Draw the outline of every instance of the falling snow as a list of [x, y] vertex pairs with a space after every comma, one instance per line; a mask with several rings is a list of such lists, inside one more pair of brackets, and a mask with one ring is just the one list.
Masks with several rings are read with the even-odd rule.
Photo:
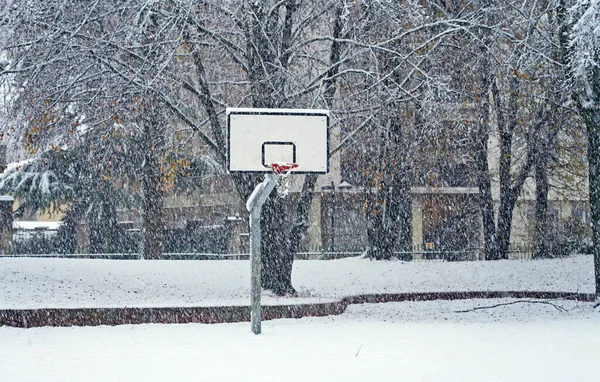
[[[203, 0], [196, 1], [99, 0], [82, 4], [60, 0], [0, 0], [0, 326], [0, 381], [129, 380], [272, 380], [547, 381], [596, 380], [600, 309], [600, 0], [518, 1]], [[291, 166], [281, 176], [273, 164]]]

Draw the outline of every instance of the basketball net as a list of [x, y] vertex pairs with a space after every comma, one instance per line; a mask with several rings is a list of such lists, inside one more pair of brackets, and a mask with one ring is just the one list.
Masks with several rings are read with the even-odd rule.
[[277, 162], [270, 165], [270, 166], [274, 173], [280, 175], [280, 179], [277, 185], [276, 189], [279, 197], [285, 197], [289, 194], [291, 183], [291, 178], [287, 176], [291, 173], [291, 171], [299, 166], [298, 164], [294, 163]]

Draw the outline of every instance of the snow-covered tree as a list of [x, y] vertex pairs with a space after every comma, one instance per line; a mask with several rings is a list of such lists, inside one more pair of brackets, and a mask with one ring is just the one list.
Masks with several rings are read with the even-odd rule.
[[571, 30], [568, 48], [573, 86], [573, 94], [581, 116], [587, 127], [588, 142], [589, 196], [591, 210], [593, 249], [595, 269], [596, 291], [597, 297], [600, 301], [600, 0], [579, 0], [569, 9]]
[[[168, 135], [174, 131], [167, 128], [175, 117], [165, 100], [173, 89], [173, 76], [168, 69], [182, 43], [181, 32], [189, 8], [184, 4], [174, 10], [173, 5], [159, 2], [97, 1], [91, 4], [57, 0], [53, 1], [23, 1], [7, 6], [2, 28], [8, 38], [2, 41], [0, 51], [5, 52], [8, 62], [0, 74], [2, 85], [12, 90], [9, 105], [11, 113], [4, 123], [4, 130], [20, 133], [23, 145], [32, 153], [81, 144], [76, 142], [83, 125], [95, 137], [100, 137], [95, 148], [100, 152], [115, 130], [123, 129], [128, 136], [138, 135], [139, 139], [129, 141], [129, 154], [142, 151], [148, 155], [145, 161], [139, 161], [138, 173], [144, 175], [139, 183], [143, 189], [142, 218], [144, 236], [153, 240], [144, 240], [143, 252], [145, 257], [154, 258], [160, 255], [160, 245], [163, 226], [162, 209], [162, 195], [165, 187], [160, 180], [162, 174], [160, 158], [164, 158], [177, 151]], [[110, 167], [110, 159], [102, 156], [92, 158], [94, 164]]]
[[[64, 213], [63, 223], [58, 236], [64, 238], [59, 251], [72, 254], [75, 250], [75, 232], [77, 224], [83, 223], [87, 224], [89, 235], [89, 252], [94, 253], [111, 253], [119, 250], [119, 243], [122, 232], [118, 232], [116, 210], [119, 204], [134, 203], [133, 196], [126, 188], [119, 187], [115, 180], [116, 173], [126, 174], [132, 170], [133, 158], [119, 154], [119, 150], [109, 150], [105, 144], [100, 153], [94, 149], [95, 140], [88, 139], [78, 146], [72, 146], [67, 149], [51, 149], [7, 170], [0, 178], [0, 192], [13, 195], [20, 202], [16, 215], [27, 213]], [[100, 161], [90, 160], [90, 157], [109, 155], [112, 159], [112, 165], [106, 166]]]
[[[220, 166], [225, 166], [226, 146], [224, 110], [226, 106], [328, 108], [342, 133], [339, 146], [332, 149], [331, 156], [355, 144], [356, 153], [370, 152], [367, 162], [357, 163], [369, 199], [367, 205], [373, 258], [389, 258], [398, 238], [404, 245], [410, 240], [410, 199], [408, 193], [420, 164], [415, 162], [424, 141], [451, 136], [437, 120], [438, 106], [447, 102], [478, 104], [479, 120], [472, 162], [480, 190], [486, 250], [490, 258], [506, 258], [510, 236], [513, 210], [525, 178], [539, 168], [541, 185], [547, 163], [533, 160], [552, 150], [548, 147], [533, 147], [535, 134], [551, 137], [547, 111], [560, 100], [543, 94], [553, 81], [543, 75], [555, 60], [550, 52], [555, 45], [549, 33], [547, 2], [377, 1], [308, 0], [96, 1], [91, 3], [62, 0], [0, 0], [5, 7], [0, 19], [0, 62], [0, 88], [10, 89], [5, 130], [15, 129], [30, 152], [84, 148], [93, 141], [95, 154], [109, 147], [115, 128], [132, 138], [122, 150], [141, 159], [130, 162], [138, 167], [126, 174], [139, 174], [145, 235], [143, 248], [149, 258], [158, 256], [161, 245], [164, 176], [161, 161], [180, 155], [180, 142], [194, 142]], [[273, 194], [263, 209], [263, 287], [281, 293], [294, 292], [291, 279], [293, 258], [307, 229], [308, 214], [317, 176], [305, 176], [299, 198], [282, 202]], [[498, 121], [500, 146], [499, 162], [500, 204], [496, 223], [492, 197], [487, 145], [493, 117]], [[260, 178], [254, 175], [238, 174], [232, 176], [241, 201], [245, 201]], [[110, 168], [112, 158], [98, 155], [88, 162]], [[576, 16], [586, 21], [590, 14], [582, 8]], [[582, 2], [584, 9], [597, 7], [597, 2]], [[575, 39], [571, 46], [575, 53], [582, 44]], [[584, 57], [573, 62], [598, 62]], [[589, 108], [588, 97], [580, 103]]]
[[[556, 11], [549, 3], [536, 1], [510, 2], [501, 3], [480, 1], [479, 24], [473, 24], [472, 33], [468, 35], [464, 58], [470, 61], [475, 70], [474, 89], [459, 89], [477, 108], [477, 147], [474, 153], [473, 162], [480, 194], [480, 206], [483, 223], [485, 253], [487, 259], [500, 259], [508, 257], [514, 210], [528, 178], [536, 178], [536, 218], [540, 223], [538, 228], [543, 231], [547, 228], [543, 223], [548, 206], [548, 189], [553, 185], [547, 177], [560, 174], [556, 169], [557, 148], [565, 145], [558, 139], [567, 127], [574, 122], [572, 113], [567, 104], [564, 89], [563, 65], [557, 48], [559, 35]], [[493, 195], [493, 182], [497, 179], [499, 186], [499, 195]], [[497, 152], [490, 146], [490, 137], [497, 138]], [[499, 197], [499, 205], [494, 209], [494, 197]], [[535, 234], [540, 237], [548, 236], [540, 231]], [[490, 163], [490, 155], [497, 156]], [[491, 168], [491, 163], [497, 163], [497, 167]]]

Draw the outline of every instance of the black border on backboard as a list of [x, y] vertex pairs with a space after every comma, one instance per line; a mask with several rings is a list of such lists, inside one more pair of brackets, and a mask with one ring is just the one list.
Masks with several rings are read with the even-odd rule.
[[227, 112], [227, 138], [226, 169], [227, 173], [240, 173], [259, 174], [268, 173], [271, 169], [267, 169], [259, 171], [245, 171], [237, 170], [231, 171], [229, 170], [230, 164], [230, 149], [229, 145], [230, 129], [230, 115], [282, 115], [305, 116], [326, 116], [327, 154], [326, 171], [293, 171], [293, 174], [329, 174], [330, 166], [329, 148], [330, 140], [330, 122], [329, 113], [325, 112], [308, 112], [304, 111], [292, 112], [288, 111], [282, 112], [277, 111], [277, 109], [267, 109], [270, 111], [266, 111], [259, 109], [253, 112], [251, 108], [244, 110], [236, 110]]

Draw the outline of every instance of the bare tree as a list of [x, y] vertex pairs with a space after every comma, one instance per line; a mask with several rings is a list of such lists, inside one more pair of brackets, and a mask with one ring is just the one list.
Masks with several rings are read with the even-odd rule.
[[[475, 157], [480, 191], [480, 204], [483, 219], [485, 252], [488, 259], [504, 259], [508, 257], [514, 209], [527, 179], [534, 173], [536, 181], [537, 197], [536, 217], [538, 222], [538, 237], [542, 237], [547, 228], [545, 224], [549, 186], [548, 169], [551, 162], [556, 159], [557, 126], [552, 124], [551, 110], [565, 110], [559, 92], [555, 88], [560, 79], [561, 64], [555, 55], [556, 40], [554, 26], [549, 20], [552, 16], [552, 8], [545, 2], [530, 1], [517, 3], [489, 4], [483, 8], [483, 23], [476, 28], [473, 35], [478, 47], [474, 51], [478, 53], [479, 89], [475, 98], [478, 105], [479, 148]], [[499, 201], [497, 221], [494, 216], [491, 180], [494, 176], [487, 159], [493, 116], [498, 129], [498, 161]]]
[[[2, 72], [2, 79], [26, 90], [13, 101], [13, 121], [23, 120], [25, 145], [32, 150], [70, 141], [70, 136], [83, 130], [96, 129], [109, 134], [113, 125], [120, 124], [145, 136], [143, 150], [149, 151], [144, 162], [139, 183], [144, 189], [144, 226], [147, 237], [159, 238], [161, 194], [157, 178], [157, 156], [169, 149], [162, 134], [165, 125], [182, 124], [212, 151], [212, 155], [224, 165], [226, 144], [223, 114], [225, 106], [247, 105], [257, 107], [326, 106], [332, 102], [336, 78], [342, 75], [338, 70], [352, 53], [340, 51], [343, 40], [353, 27], [348, 7], [361, 6], [337, 1], [286, 2], [208, 1], [195, 3], [177, 2], [95, 2], [89, 7], [75, 7], [71, 2], [54, 1], [18, 7], [13, 18], [13, 35], [2, 48], [12, 59]], [[264, 287], [280, 293], [293, 292], [291, 281], [290, 222], [285, 223], [282, 202], [271, 200], [265, 210]], [[307, 214], [316, 177], [310, 177], [301, 197], [295, 226], [306, 228]], [[235, 185], [243, 201], [247, 198], [257, 181], [255, 176], [235, 175]], [[151, 258], [160, 252], [158, 240], [145, 240], [144, 252]], [[296, 247], [303, 232], [297, 228], [291, 238]], [[16, 28], [16, 20], [24, 21], [22, 27]], [[201, 112], [190, 105], [201, 105]]]
[[587, 128], [588, 141], [589, 197], [591, 208], [592, 233], [596, 291], [597, 300], [600, 301], [600, 30], [598, 26], [600, 22], [600, 3], [596, 0], [581, 0], [575, 2], [569, 10], [570, 17], [566, 17], [567, 1], [559, 1], [558, 7], [563, 13], [563, 32], [570, 30], [570, 41], [561, 40], [563, 48], [569, 55], [570, 73], [573, 84], [573, 96], [582, 118]]
[[454, 92], [451, 88], [452, 76], [443, 69], [456, 70], [448, 64], [447, 54], [453, 54], [458, 50], [454, 39], [477, 20], [476, 12], [462, 12], [458, 10], [452, 14], [445, 8], [462, 8], [458, 5], [445, 2], [434, 2], [424, 5], [418, 2], [378, 2], [370, 6], [370, 22], [365, 27], [361, 44], [371, 47], [367, 56], [356, 56], [355, 60], [362, 60], [365, 70], [352, 76], [354, 81], [342, 90], [347, 103], [352, 103], [344, 113], [349, 114], [349, 124], [356, 126], [366, 125], [355, 145], [346, 154], [347, 168], [354, 181], [364, 187], [366, 196], [364, 207], [367, 222], [368, 256], [375, 259], [390, 259], [396, 250], [407, 251], [411, 248], [411, 186], [415, 184], [415, 175], [428, 166], [426, 157], [436, 156], [433, 152], [424, 153], [427, 142], [441, 142], [445, 133], [440, 123], [440, 106], [451, 101]]

